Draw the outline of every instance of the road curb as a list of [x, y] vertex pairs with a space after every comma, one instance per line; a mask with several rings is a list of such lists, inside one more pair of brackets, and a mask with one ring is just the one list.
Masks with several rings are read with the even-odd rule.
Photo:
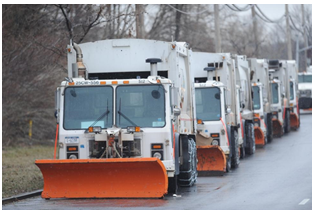
[[14, 202], [14, 201], [18, 201], [24, 199], [30, 198], [36, 196], [41, 195], [41, 194], [43, 190], [41, 189], [42, 190], [38, 190], [31, 192], [25, 193], [17, 195], [7, 198], [2, 199], [2, 205]]

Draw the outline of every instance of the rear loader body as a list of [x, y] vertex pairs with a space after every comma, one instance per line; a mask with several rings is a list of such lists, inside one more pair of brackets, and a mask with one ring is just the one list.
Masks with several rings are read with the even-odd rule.
[[239, 150], [243, 144], [242, 131], [240, 125], [239, 105], [235, 103], [239, 103], [239, 88], [235, 82], [234, 61], [229, 54], [203, 53], [197, 52], [193, 52], [193, 63], [192, 67], [195, 77], [195, 82], [196, 110], [198, 124], [197, 125], [197, 148], [198, 162], [197, 167], [199, 175], [222, 175], [230, 170], [231, 167], [237, 167], [239, 163], [240, 154]]
[[[162, 197], [167, 193], [176, 193], [178, 185], [183, 186], [192, 186], [196, 181], [197, 176], [196, 165], [196, 149], [195, 138], [196, 126], [194, 106], [194, 91], [193, 78], [190, 74], [190, 51], [185, 43], [134, 39], [121, 39], [117, 40], [108, 40], [68, 46], [68, 71], [69, 78], [61, 83], [57, 90], [56, 113], [59, 126], [59, 160], [37, 160], [36, 163], [43, 173], [44, 183], [43, 198], [86, 198], [90, 197], [109, 198], [157, 198]], [[79, 62], [82, 58], [84, 53], [84, 69]]]

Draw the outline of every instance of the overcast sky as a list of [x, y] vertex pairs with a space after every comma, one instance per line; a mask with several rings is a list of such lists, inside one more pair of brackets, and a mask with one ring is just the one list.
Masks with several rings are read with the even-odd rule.
[[[259, 8], [263, 11], [264, 14], [271, 19], [277, 19], [281, 17], [285, 12], [285, 4], [258, 4]], [[242, 12], [242, 16], [243, 14], [246, 15], [251, 14], [251, 10], [244, 12]], [[239, 4], [237, 6], [243, 7], [246, 5]], [[239, 14], [241, 15], [240, 12]]]
[[[258, 4], [259, 7], [267, 17], [273, 20], [276, 20], [282, 16], [285, 12], [285, 4]], [[237, 14], [243, 15], [247, 15], [251, 14], [251, 10], [244, 12], [240, 12]], [[237, 4], [237, 6], [242, 7], [246, 6], [244, 5], [246, 4]], [[291, 4], [289, 4], [289, 11], [293, 5]], [[311, 9], [311, 5], [306, 5], [303, 7], [310, 7]]]

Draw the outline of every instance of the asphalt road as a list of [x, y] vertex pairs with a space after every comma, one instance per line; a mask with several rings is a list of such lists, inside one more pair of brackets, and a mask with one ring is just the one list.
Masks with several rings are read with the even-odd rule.
[[292, 131], [281, 138], [274, 139], [271, 143], [262, 148], [257, 148], [255, 154], [247, 157], [241, 161], [239, 168], [233, 170], [229, 173], [221, 177], [199, 177], [195, 186], [188, 188], [181, 188], [177, 196], [167, 196], [162, 199], [58, 199], [44, 200], [40, 196], [1, 206], [3, 210], [50, 209], [83, 209], [87, 210], [92, 209], [108, 209], [115, 210], [122, 209], [126, 210], [133, 209], [162, 209], [179, 209], [196, 210], [200, 209], [219, 210], [312, 210], [312, 114], [303, 114], [301, 117], [301, 128], [297, 131]]

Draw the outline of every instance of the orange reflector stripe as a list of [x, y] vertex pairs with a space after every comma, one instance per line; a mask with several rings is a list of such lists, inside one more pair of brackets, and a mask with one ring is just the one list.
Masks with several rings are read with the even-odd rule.
[[211, 134], [211, 137], [219, 137], [219, 134]]
[[69, 82], [68, 85], [72, 85], [71, 86], [75, 84], [74, 82]]
[[106, 83], [106, 81], [101, 81], [100, 83], [101, 85], [105, 85]]
[[112, 84], [118, 84], [118, 81], [112, 81]]
[[123, 84], [129, 84], [129, 81], [123, 81]]
[[68, 151], [77, 151], [77, 147], [68, 147]]
[[156, 149], [161, 149], [163, 147], [160, 145], [153, 145], [153, 148]]

